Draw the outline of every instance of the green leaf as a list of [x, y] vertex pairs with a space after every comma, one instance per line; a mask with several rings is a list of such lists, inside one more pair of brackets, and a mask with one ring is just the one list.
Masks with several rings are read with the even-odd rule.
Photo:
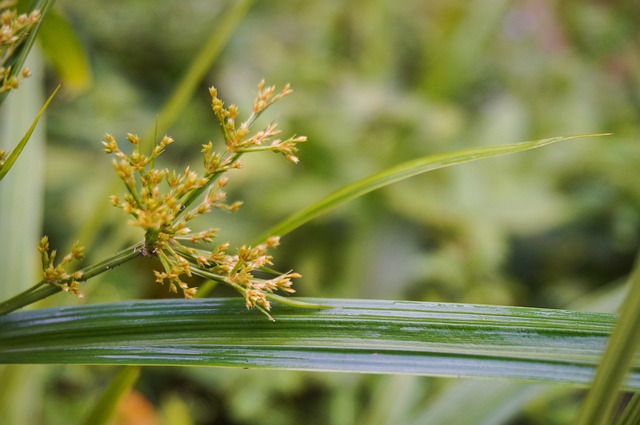
[[606, 349], [592, 386], [580, 409], [577, 424], [582, 425], [611, 424], [613, 413], [618, 403], [619, 393], [627, 371], [633, 360], [640, 346], [640, 334], [637, 329], [640, 322], [640, 267], [637, 266], [630, 278], [630, 290], [626, 297], [621, 310], [620, 316]]
[[49, 62], [64, 82], [67, 91], [71, 91], [77, 93], [81, 92], [89, 87], [92, 81], [92, 75], [88, 60], [83, 48], [70, 25], [54, 8], [48, 15], [40, 29], [39, 35], [40, 45]]
[[140, 373], [140, 368], [131, 366], [123, 368], [114, 378], [91, 411], [87, 416], [84, 422], [85, 425], [104, 425], [108, 424], [115, 412], [118, 406], [123, 399], [131, 390], [138, 378]]
[[192, 97], [195, 90], [211, 67], [213, 65], [250, 8], [253, 0], [239, 0], [232, 3], [221, 17], [216, 25], [212, 25], [212, 31], [209, 37], [187, 69], [186, 73], [179, 82], [158, 116], [156, 125], [145, 134], [142, 142], [151, 147], [155, 141], [152, 136], [156, 133], [162, 135], [176, 120]]
[[541, 147], [558, 142], [587, 137], [605, 136], [609, 134], [589, 134], [583, 135], [560, 137], [510, 144], [458, 150], [439, 154], [431, 155], [403, 163], [350, 184], [340, 189], [284, 220], [264, 233], [257, 241], [260, 242], [274, 235], [282, 236], [338, 206], [378, 189], [422, 173], [455, 165], [508, 154], [516, 153]]
[[640, 421], [640, 393], [636, 392], [631, 399], [628, 404], [622, 415], [616, 423], [616, 425], [637, 425]]
[[37, 125], [40, 118], [53, 98], [57, 93], [61, 86], [59, 85], [50, 96], [37, 114], [27, 132], [8, 156], [5, 162], [0, 167], [0, 181], [2, 180], [11, 168], [26, 145]]
[[[609, 314], [527, 308], [456, 304], [386, 301], [309, 299], [303, 300], [332, 308], [315, 310], [277, 306], [276, 323], [268, 321], [258, 312], [245, 310], [243, 300], [231, 299], [139, 301], [48, 309], [16, 313], [0, 317], [0, 363], [124, 364], [129, 365], [201, 365], [205, 366], [422, 375], [450, 377], [485, 377], [587, 385], [593, 377], [595, 368], [615, 322], [615, 316]], [[640, 390], [640, 365], [637, 358], [623, 387], [632, 390]]]

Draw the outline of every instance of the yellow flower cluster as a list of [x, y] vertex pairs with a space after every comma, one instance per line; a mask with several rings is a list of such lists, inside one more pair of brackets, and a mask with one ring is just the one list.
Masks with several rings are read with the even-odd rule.
[[240, 166], [239, 158], [246, 153], [266, 150], [282, 154], [292, 162], [299, 162], [295, 155], [298, 143], [306, 141], [306, 137], [296, 136], [283, 140], [271, 140], [279, 133], [274, 123], [251, 135], [250, 128], [257, 117], [269, 106], [292, 91], [288, 85], [277, 94], [274, 87], [266, 87], [261, 81], [251, 116], [237, 125], [238, 109], [235, 105], [226, 106], [217, 96], [217, 90], [212, 87], [209, 91], [212, 98], [212, 109], [223, 132], [225, 149], [221, 152], [214, 152], [213, 142], [203, 145], [204, 171], [202, 177], [188, 167], [181, 172], [155, 168], [155, 160], [174, 139], [166, 136], [157, 144], [148, 156], [140, 152], [140, 140], [136, 135], [128, 134], [127, 139], [133, 147], [131, 154], [125, 154], [120, 148], [114, 136], [107, 134], [103, 143], [106, 153], [114, 155], [113, 166], [128, 191], [123, 197], [111, 196], [111, 203], [132, 217], [129, 223], [146, 231], [140, 254], [157, 256], [163, 267], [163, 271], [155, 271], [156, 282], [167, 283], [172, 292], [180, 292], [187, 298], [193, 297], [197, 291], [184, 282], [183, 277], [200, 276], [230, 285], [244, 296], [248, 308], [257, 308], [266, 313], [270, 308], [268, 294], [278, 291], [292, 294], [292, 279], [300, 277], [296, 272], [276, 273], [273, 279], [260, 279], [253, 274], [257, 271], [274, 273], [265, 267], [272, 265], [272, 259], [267, 250], [280, 244], [277, 236], [255, 247], [241, 246], [234, 255], [228, 253], [229, 243], [219, 244], [211, 249], [196, 248], [195, 246], [213, 242], [219, 229], [211, 228], [194, 233], [187, 225], [191, 220], [214, 209], [234, 211], [240, 206], [241, 202], [225, 203], [226, 194], [223, 190], [228, 181], [223, 173]]
[[41, 240], [38, 249], [41, 254], [41, 258], [44, 281], [60, 287], [64, 291], [75, 294], [79, 297], [83, 297], [79, 289], [79, 284], [83, 279], [83, 272], [77, 271], [70, 273], [65, 270], [66, 265], [75, 260], [81, 260], [84, 256], [84, 248], [80, 246], [77, 241], [73, 246], [72, 251], [68, 254], [56, 265], [57, 251], [55, 250], [51, 251], [49, 245], [48, 237], [44, 236]]
[[12, 67], [7, 65], [8, 60], [15, 52], [34, 25], [40, 20], [41, 16], [39, 11], [35, 10], [29, 14], [18, 14], [15, 9], [5, 8], [0, 3], [0, 93], [8, 91], [17, 88], [21, 79], [28, 77], [31, 73], [27, 67], [19, 72], [12, 72]]

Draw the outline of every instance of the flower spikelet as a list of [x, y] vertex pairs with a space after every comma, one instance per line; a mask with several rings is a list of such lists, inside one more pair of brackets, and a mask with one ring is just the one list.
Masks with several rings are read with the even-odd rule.
[[74, 260], [81, 260], [84, 256], [84, 249], [77, 241], [74, 245], [70, 253], [66, 255], [56, 265], [57, 254], [57, 250], [50, 250], [48, 238], [46, 236], [41, 239], [38, 249], [41, 254], [41, 260], [43, 275], [43, 280], [48, 283], [59, 287], [65, 291], [74, 294], [80, 298], [84, 297], [79, 288], [79, 284], [83, 281], [82, 271], [68, 272], [65, 267]]
[[[252, 134], [251, 127], [256, 119], [265, 109], [291, 92], [289, 85], [278, 93], [273, 86], [266, 87], [264, 81], [258, 85], [258, 93], [251, 115], [244, 121], [239, 120], [239, 108], [233, 104], [228, 106], [218, 97], [218, 90], [212, 86], [209, 90], [213, 114], [218, 122], [223, 135], [222, 151], [216, 152], [212, 140], [201, 146], [204, 161], [202, 174], [188, 166], [182, 172], [156, 167], [156, 160], [174, 140], [168, 136], [163, 137], [151, 150], [147, 156], [141, 149], [141, 139], [130, 132], [126, 137], [131, 146], [130, 153], [124, 153], [113, 135], [106, 134], [103, 143], [105, 153], [112, 155], [114, 170], [123, 182], [127, 192], [120, 196], [111, 195], [110, 202], [130, 216], [130, 224], [143, 230], [145, 235], [140, 254], [158, 256], [163, 269], [154, 271], [156, 282], [168, 285], [170, 291], [191, 299], [196, 293], [196, 288], [189, 287], [185, 280], [195, 275], [230, 285], [243, 295], [248, 308], [256, 308], [267, 314], [271, 307], [267, 297], [273, 292], [293, 293], [292, 280], [301, 276], [295, 272], [281, 273], [272, 271], [273, 260], [268, 251], [279, 244], [279, 239], [274, 237], [254, 247], [243, 245], [232, 254], [228, 242], [216, 243], [218, 229], [214, 227], [195, 232], [190, 228], [193, 220], [214, 210], [233, 212], [240, 207], [241, 201], [228, 203], [225, 188], [228, 182], [227, 172], [241, 167], [240, 157], [249, 152], [268, 151], [282, 154], [290, 161], [296, 163], [297, 144], [306, 141], [305, 136], [294, 136], [283, 140], [274, 140], [280, 133], [275, 122]], [[261, 278], [266, 272], [276, 276], [268, 279]]]
[[11, 66], [6, 65], [9, 59], [13, 55], [32, 29], [40, 21], [41, 17], [39, 10], [35, 10], [27, 14], [18, 14], [16, 10], [7, 8], [5, 3], [5, 7], [0, 3], [0, 93], [18, 88], [19, 84], [21, 80], [30, 76], [30, 72], [28, 68], [14, 72]]

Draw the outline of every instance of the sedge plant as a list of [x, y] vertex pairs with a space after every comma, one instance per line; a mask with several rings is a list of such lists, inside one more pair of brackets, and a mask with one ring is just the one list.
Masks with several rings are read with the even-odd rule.
[[[219, 229], [212, 227], [195, 232], [189, 226], [194, 219], [215, 209], [232, 212], [240, 208], [241, 202], [227, 203], [224, 188], [228, 182], [227, 172], [241, 167], [240, 156], [254, 152], [271, 152], [279, 154], [292, 163], [298, 163], [297, 145], [307, 140], [305, 136], [296, 135], [282, 139], [275, 123], [259, 131], [251, 132], [255, 120], [270, 106], [292, 92], [288, 84], [280, 91], [262, 81], [250, 115], [245, 121], [238, 121], [238, 108], [232, 104], [227, 106], [219, 99], [215, 87], [209, 88], [212, 110], [220, 126], [224, 141], [224, 149], [217, 153], [211, 141], [202, 146], [204, 172], [201, 176], [190, 167], [180, 171], [156, 167], [157, 158], [175, 141], [166, 135], [154, 146], [149, 154], [141, 153], [139, 136], [129, 133], [127, 139], [132, 148], [130, 153], [123, 152], [112, 134], [106, 134], [103, 143], [105, 152], [114, 156], [113, 168], [127, 190], [123, 196], [111, 195], [110, 202], [130, 216], [129, 224], [144, 230], [144, 240], [97, 264], [70, 271], [69, 264], [84, 257], [84, 248], [77, 243], [68, 254], [58, 261], [57, 250], [50, 250], [48, 238], [43, 237], [38, 248], [42, 258], [43, 279], [25, 292], [0, 304], [0, 314], [5, 314], [61, 290], [82, 297], [81, 282], [139, 256], [156, 256], [160, 261], [163, 270], [154, 271], [157, 283], [167, 284], [170, 291], [193, 299], [198, 288], [188, 286], [184, 278], [194, 275], [231, 286], [244, 297], [247, 308], [256, 308], [272, 319], [268, 312], [271, 308], [270, 297], [277, 292], [288, 294], [295, 292], [291, 284], [301, 275], [292, 271], [278, 273], [272, 269], [272, 257], [269, 251], [279, 245], [279, 237], [274, 235], [254, 246], [243, 245], [232, 253], [228, 242], [213, 244]], [[256, 272], [271, 274], [271, 278], [257, 277]]]
[[[507, 307], [355, 300], [292, 300], [276, 295], [294, 293], [293, 281], [301, 276], [295, 271], [275, 272], [271, 250], [279, 245], [279, 238], [335, 207], [377, 189], [424, 172], [486, 158], [533, 149], [576, 137], [559, 137], [537, 141], [448, 152], [411, 161], [349, 184], [279, 223], [254, 241], [233, 250], [227, 242], [218, 242], [218, 228], [192, 231], [195, 219], [214, 210], [236, 211], [241, 202], [228, 202], [225, 191], [230, 171], [241, 168], [241, 157], [246, 153], [270, 151], [296, 164], [298, 144], [307, 140], [304, 136], [281, 138], [276, 123], [254, 131], [255, 120], [270, 106], [291, 92], [289, 85], [278, 91], [261, 81], [251, 114], [241, 121], [236, 105], [226, 106], [213, 86], [209, 91], [212, 109], [222, 133], [222, 141], [202, 144], [202, 173], [192, 165], [181, 171], [159, 167], [163, 154], [175, 140], [166, 135], [148, 149], [147, 140], [132, 133], [126, 135], [127, 147], [121, 147], [114, 135], [104, 135], [104, 151], [113, 157], [114, 171], [124, 185], [124, 194], [112, 194], [110, 202], [129, 216], [129, 224], [142, 230], [142, 240], [98, 263], [74, 267], [84, 256], [84, 248], [78, 243], [63, 257], [50, 248], [47, 236], [38, 245], [42, 261], [42, 280], [26, 291], [0, 303], [0, 363], [53, 363], [147, 365], [197, 365], [412, 374], [418, 375], [496, 377], [537, 382], [562, 382], [588, 388], [609, 335], [614, 334], [608, 351], [623, 351], [624, 356], [606, 355], [599, 379], [580, 416], [580, 423], [607, 423], [618, 388], [640, 391], [640, 367], [634, 355], [638, 338], [632, 339], [637, 307], [628, 302], [621, 332], [614, 331], [615, 315]], [[188, 300], [144, 301], [41, 310], [13, 313], [17, 310], [61, 291], [81, 296], [84, 282], [138, 257], [157, 257], [160, 268], [154, 271], [156, 281]], [[41, 19], [40, 11], [34, 10], [29, 15], [3, 14], [3, 48], [0, 57], [5, 64]], [[230, 286], [243, 297], [242, 304], [235, 300], [196, 300], [199, 288], [188, 285], [192, 275]], [[29, 73], [14, 65], [2, 67], [0, 100]], [[103, 399], [118, 399], [137, 377], [136, 369], [125, 369]], [[257, 309], [273, 321], [272, 313], [278, 320], [278, 332], [267, 333], [264, 317], [247, 316], [240, 324], [236, 320], [239, 304], [248, 309]], [[636, 398], [620, 421], [631, 424], [638, 411]], [[5, 158], [4, 174], [10, 170], [6, 154], [0, 154], [0, 172]], [[100, 411], [111, 403], [104, 401], [93, 410]], [[616, 364], [623, 364], [625, 370], [612, 372]], [[272, 302], [280, 303], [274, 315]]]

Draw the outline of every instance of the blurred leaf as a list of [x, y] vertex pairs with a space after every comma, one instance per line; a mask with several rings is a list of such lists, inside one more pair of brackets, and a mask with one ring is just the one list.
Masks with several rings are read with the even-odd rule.
[[[204, 365], [208, 366], [373, 373], [396, 373], [450, 377], [485, 377], [588, 385], [615, 321], [614, 315], [569, 311], [480, 305], [356, 300], [333, 300], [311, 299], [307, 301], [332, 307], [316, 311], [277, 306], [275, 323], [268, 321], [260, 314], [246, 310], [241, 299], [202, 299], [129, 302], [49, 309], [10, 314], [0, 318], [0, 363], [130, 364], [135, 365]], [[636, 360], [624, 387], [633, 390], [640, 390], [640, 365]]]
[[[434, 397], [424, 408], [421, 414], [408, 424], [415, 425], [436, 425], [445, 424], [468, 425], [493, 425], [505, 423], [527, 402], [542, 390], [540, 385], [525, 385], [515, 382], [497, 381], [488, 383], [474, 380], [461, 380], [452, 383]], [[460, 406], [466, 406], [462, 410]]]
[[219, 19], [219, 23], [212, 26], [212, 31], [206, 43], [201, 49], [198, 55], [191, 63], [183, 77], [175, 88], [171, 96], [166, 102], [162, 110], [158, 116], [156, 125], [145, 134], [142, 140], [150, 146], [156, 141], [151, 138], [156, 132], [162, 135], [175, 121], [184, 110], [198, 85], [215, 62], [248, 11], [253, 0], [236, 0]]
[[2, 425], [16, 425], [33, 424], [37, 423], [40, 418], [38, 409], [43, 402], [42, 398], [43, 394], [42, 387], [44, 382], [46, 367], [33, 365], [9, 365], [0, 367], [0, 407], [0, 417]]
[[[12, 94], [0, 109], [0, 147], [5, 149], [14, 144], [28, 131], [12, 154], [12, 163], [18, 155], [18, 151], [22, 151], [20, 158], [11, 169], [10, 173], [0, 183], [0, 257], [0, 298], [6, 298], [31, 285], [37, 278], [38, 266], [36, 246], [41, 237], [41, 228], [43, 215], [45, 146], [46, 142], [44, 122], [35, 125], [45, 108], [43, 91], [44, 69], [38, 49], [33, 49], [26, 62], [32, 72], [32, 77], [18, 90]], [[16, 425], [38, 423], [43, 403], [46, 368], [32, 366], [10, 365], [0, 367], [0, 422], [4, 425]], [[12, 166], [5, 164], [4, 173]], [[24, 146], [28, 138], [30, 143]]]
[[[41, 237], [41, 228], [43, 215], [45, 147], [46, 145], [44, 125], [34, 126], [44, 109], [43, 83], [44, 69], [37, 49], [28, 59], [28, 64], [33, 73], [30, 83], [25, 85], [11, 96], [3, 106], [0, 118], [0, 147], [7, 150], [10, 142], [13, 151], [10, 155], [11, 159], [2, 171], [4, 178], [0, 183], [0, 241], [5, 242], [0, 244], [0, 293], [3, 299], [29, 287], [38, 277], [38, 260], [35, 249]], [[12, 145], [22, 137], [17, 147]], [[21, 151], [20, 160], [16, 161], [17, 155]], [[6, 174], [10, 167], [12, 173]], [[27, 138], [30, 142], [25, 146]]]
[[27, 132], [8, 156], [6, 160], [0, 168], [0, 180], [2, 180], [14, 164], [20, 154], [23, 150], [36, 127], [40, 118], [53, 98], [57, 93], [61, 86], [59, 85], [53, 92], [39, 111], [33, 121]]
[[616, 423], [616, 425], [637, 425], [640, 421], [640, 393], [636, 392], [631, 399], [622, 415]]
[[116, 375], [91, 411], [87, 416], [83, 423], [86, 425], [107, 425], [111, 419], [115, 414], [116, 410], [123, 399], [129, 393], [139, 376], [141, 370], [137, 367], [125, 367]]
[[422, 173], [455, 165], [474, 161], [528, 150], [537, 148], [558, 142], [587, 137], [603, 136], [607, 134], [591, 134], [587, 135], [566, 136], [512, 144], [491, 146], [478, 148], [465, 149], [432, 155], [403, 163], [348, 185], [338, 190], [299, 212], [294, 214], [270, 229], [257, 240], [262, 241], [273, 235], [283, 236], [306, 223], [338, 206], [375, 190]]
[[167, 425], [193, 425], [194, 423], [191, 417], [189, 406], [177, 394], [173, 394], [166, 400], [164, 400], [162, 404], [161, 415], [163, 419], [163, 423]]
[[40, 46], [50, 63], [63, 80], [65, 84], [66, 89], [74, 93], [78, 93], [88, 88], [92, 81], [91, 69], [89, 65], [87, 57], [81, 44], [68, 22], [53, 8], [40, 28]]

